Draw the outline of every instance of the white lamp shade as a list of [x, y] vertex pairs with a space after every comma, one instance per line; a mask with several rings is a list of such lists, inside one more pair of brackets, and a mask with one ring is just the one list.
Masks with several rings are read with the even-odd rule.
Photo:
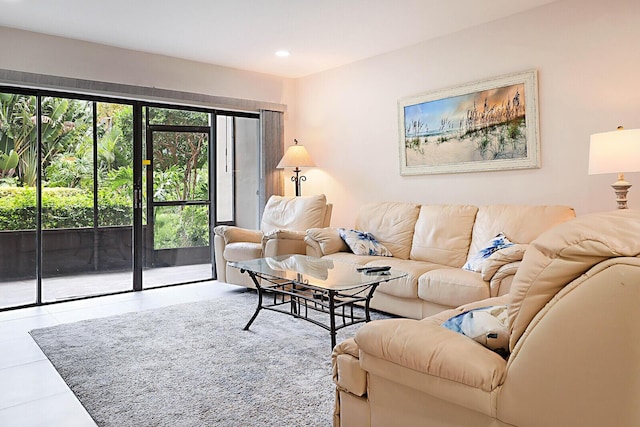
[[589, 166], [588, 174], [622, 173], [629, 172], [640, 171], [640, 129], [621, 130], [594, 134], [590, 136]]
[[290, 145], [281, 160], [276, 167], [278, 169], [293, 167], [314, 167], [315, 165], [309, 154], [303, 145], [295, 144], [297, 145]]

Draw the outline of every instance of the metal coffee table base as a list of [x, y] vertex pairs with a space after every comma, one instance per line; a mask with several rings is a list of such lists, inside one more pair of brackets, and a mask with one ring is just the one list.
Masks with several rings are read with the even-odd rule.
[[[240, 270], [249, 274], [256, 288], [258, 295], [258, 304], [256, 310], [243, 330], [248, 330], [262, 309], [274, 311], [290, 315], [307, 321], [317, 325], [329, 331], [331, 336], [331, 349], [336, 346], [336, 334], [339, 329], [356, 324], [370, 321], [369, 304], [375, 290], [379, 283], [365, 284], [358, 288], [347, 293], [329, 289], [320, 288], [300, 282], [280, 279], [246, 270]], [[364, 316], [354, 311], [355, 303], [364, 303]], [[319, 314], [328, 315], [328, 324], [310, 316]], [[259, 279], [269, 282], [270, 286], [262, 286]]]

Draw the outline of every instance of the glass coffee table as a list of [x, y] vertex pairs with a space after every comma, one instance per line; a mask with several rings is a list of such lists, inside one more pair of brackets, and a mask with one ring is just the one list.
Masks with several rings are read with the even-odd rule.
[[[283, 255], [279, 256], [233, 262], [229, 264], [249, 275], [254, 283], [258, 294], [258, 304], [255, 312], [244, 328], [247, 331], [262, 309], [288, 314], [308, 321], [322, 327], [330, 332], [332, 350], [336, 343], [336, 333], [339, 329], [355, 324], [370, 321], [369, 304], [378, 284], [405, 277], [407, 273], [393, 269], [382, 271], [358, 271], [359, 266], [350, 263], [301, 255]], [[365, 312], [361, 315], [354, 305], [361, 305]]]

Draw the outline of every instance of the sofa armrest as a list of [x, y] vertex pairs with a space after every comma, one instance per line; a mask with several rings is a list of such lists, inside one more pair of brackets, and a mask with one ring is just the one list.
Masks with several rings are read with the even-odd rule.
[[263, 235], [262, 231], [246, 229], [234, 226], [227, 226], [223, 225], [214, 227], [214, 234], [222, 237], [226, 244], [237, 242], [243, 242], [260, 243], [262, 239]]
[[289, 254], [305, 254], [306, 245], [304, 240], [305, 236], [305, 231], [279, 230], [274, 230], [264, 235], [262, 241], [263, 253], [265, 257], [275, 256]]
[[515, 245], [496, 251], [483, 262], [481, 273], [484, 281], [491, 281], [496, 272], [504, 265], [522, 260], [525, 252], [529, 245], [527, 244], [515, 244]]
[[352, 337], [338, 344], [334, 349], [332, 355], [332, 368], [333, 380], [339, 390], [346, 391], [357, 396], [365, 396], [367, 388], [366, 373], [359, 365], [359, 348]]
[[364, 325], [356, 332], [355, 339], [361, 352], [406, 368], [429, 375], [463, 384], [489, 392], [493, 390], [504, 381], [506, 369], [506, 361], [496, 353], [486, 348], [472, 339], [443, 327], [435, 320], [428, 318], [421, 321], [410, 319], [389, 319], [372, 321]]
[[338, 233], [337, 228], [328, 227], [323, 228], [313, 228], [306, 231], [305, 242], [307, 246], [307, 255], [321, 256], [349, 250], [347, 246]]
[[501, 296], [509, 293], [515, 275], [522, 262], [518, 261], [516, 262], [509, 263], [500, 267], [490, 280], [490, 293], [492, 297]]
[[288, 230], [277, 229], [266, 233], [263, 237], [263, 241], [274, 239], [286, 239], [303, 241], [306, 234], [304, 231], [300, 231]]
[[305, 252], [307, 256], [319, 257], [323, 256], [321, 247], [320, 246], [318, 242], [312, 239], [307, 236], [306, 235], [304, 239], [305, 245]]

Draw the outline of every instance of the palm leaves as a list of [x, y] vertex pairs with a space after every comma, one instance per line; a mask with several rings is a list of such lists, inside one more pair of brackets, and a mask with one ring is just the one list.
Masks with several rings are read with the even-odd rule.
[[26, 96], [2, 93], [0, 96], [0, 160], [0, 177], [9, 177], [14, 175], [19, 164], [20, 156], [27, 150], [31, 127], [30, 112], [35, 102], [35, 98]]
[[[0, 93], [0, 178], [17, 175], [23, 185], [34, 186], [36, 182], [38, 162], [37, 145], [38, 122], [35, 97], [17, 94]], [[49, 97], [42, 97], [40, 123], [42, 147], [42, 160], [44, 165], [58, 153], [63, 151], [76, 140], [77, 134], [87, 128], [90, 115], [86, 112], [90, 107], [89, 103], [61, 98]]]

